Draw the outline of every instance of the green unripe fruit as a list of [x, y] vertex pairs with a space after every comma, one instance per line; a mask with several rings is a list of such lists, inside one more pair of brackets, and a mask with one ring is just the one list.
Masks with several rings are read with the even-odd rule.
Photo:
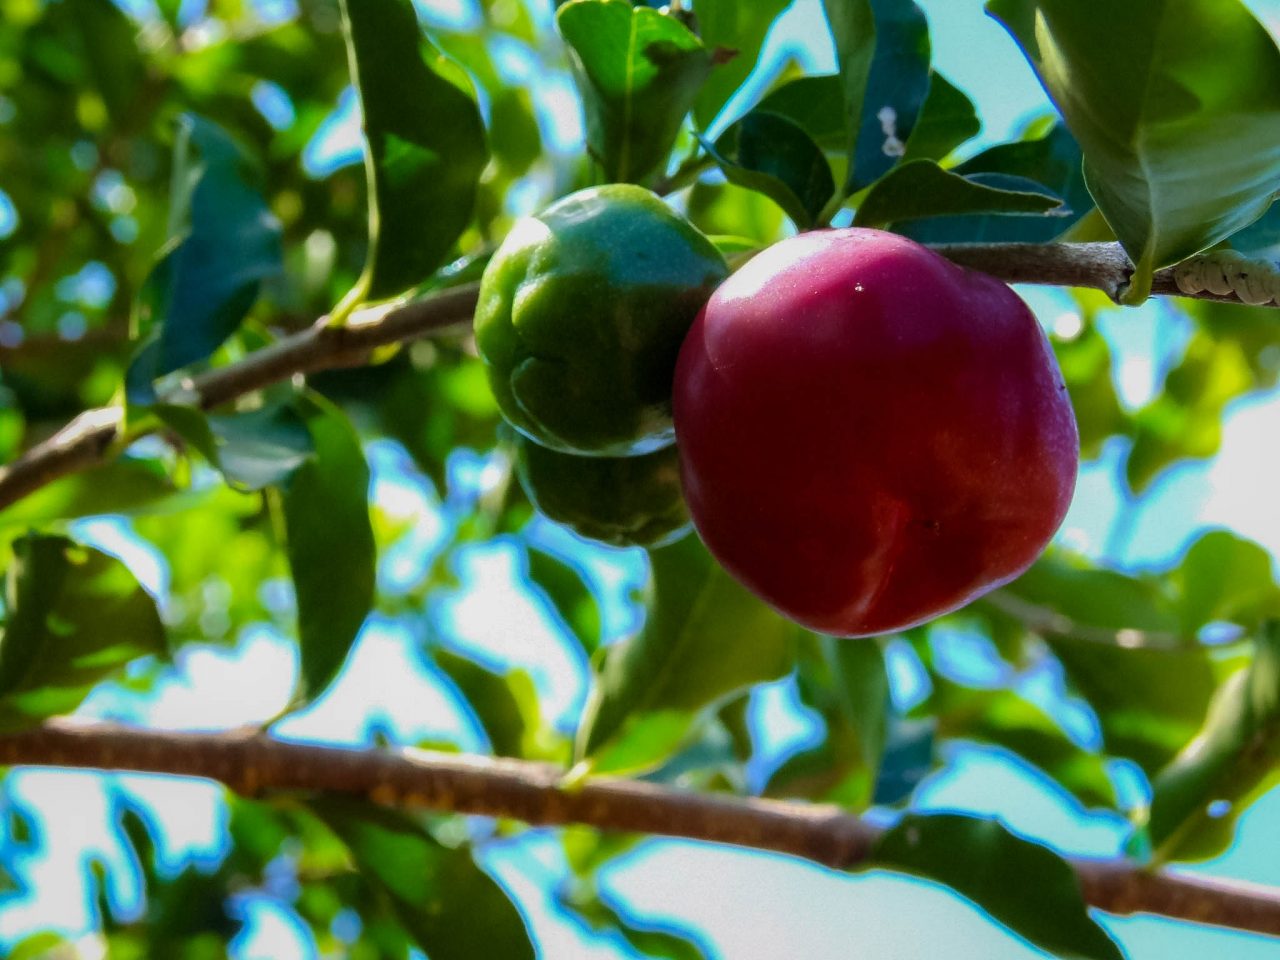
[[690, 529], [688, 514], [682, 497], [676, 449], [673, 445], [645, 455], [622, 457], [583, 457], [547, 449], [523, 436], [516, 437], [516, 471], [529, 500], [548, 518], [563, 524], [581, 536], [615, 546], [657, 547], [678, 539]]
[[614, 184], [578, 191], [517, 224], [492, 258], [482, 278], [475, 320], [476, 341], [501, 412], [516, 429], [547, 447], [581, 455], [618, 457], [647, 453], [672, 444], [671, 391], [675, 363], [684, 336], [701, 307], [729, 271], [723, 257], [703, 234], [651, 192], [633, 185]]

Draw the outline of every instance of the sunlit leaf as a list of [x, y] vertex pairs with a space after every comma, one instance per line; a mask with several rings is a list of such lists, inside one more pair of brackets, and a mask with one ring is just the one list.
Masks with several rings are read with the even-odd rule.
[[643, 182], [664, 163], [682, 122], [690, 110], [711, 68], [711, 57], [702, 41], [677, 18], [645, 6], [633, 7], [628, 0], [575, 0], [562, 6], [556, 16], [559, 29], [572, 54], [572, 64], [586, 110], [588, 150], [602, 168], [607, 182]]
[[714, 65], [695, 102], [694, 115], [700, 128], [706, 129], [755, 67], [766, 35], [774, 21], [791, 0], [756, 0], [746, 3], [735, 0], [698, 0], [695, 11], [698, 33], [714, 57]]
[[1253, 662], [1230, 677], [1216, 694], [1203, 729], [1155, 779], [1148, 827], [1149, 839], [1158, 860], [1200, 860], [1219, 855], [1230, 846], [1236, 821], [1251, 802], [1280, 780], [1280, 624], [1272, 620], [1258, 637]]
[[96, 684], [132, 660], [147, 655], [162, 655], [166, 649], [164, 630], [153, 598], [144, 591], [127, 567], [114, 557], [59, 536], [29, 535], [14, 543], [14, 558], [5, 578], [5, 619], [0, 644], [0, 728], [13, 729], [73, 710]]
[[981, 127], [974, 105], [968, 96], [939, 73], [933, 70], [929, 75], [928, 92], [919, 109], [919, 114], [906, 142], [902, 162], [918, 159], [943, 160], [956, 148], [978, 134]]
[[615, 772], [650, 768], [675, 753], [702, 712], [750, 684], [777, 678], [789, 668], [797, 628], [755, 598], [719, 567], [695, 535], [651, 552], [653, 576], [647, 621], [639, 634], [608, 650], [579, 732], [579, 754], [590, 759], [593, 770]]
[[423, 36], [411, 0], [342, 0], [349, 58], [363, 113], [363, 128], [368, 147], [369, 207], [369, 251], [359, 291], [360, 298], [377, 299], [401, 293], [426, 279], [448, 256], [472, 215], [478, 180], [488, 158], [482, 121], [474, 100], [433, 68], [437, 55]]
[[1280, 158], [1280, 52], [1269, 32], [1239, 0], [1134, 0], [1108, 8], [1106, 15], [1075, 0], [988, 0], [987, 9], [1014, 35], [1084, 151], [1086, 179], [1098, 206], [1136, 266], [1129, 298], [1139, 301], [1149, 293], [1152, 271], [1206, 249], [1253, 221], [1265, 211], [1278, 186], [1275, 171]]

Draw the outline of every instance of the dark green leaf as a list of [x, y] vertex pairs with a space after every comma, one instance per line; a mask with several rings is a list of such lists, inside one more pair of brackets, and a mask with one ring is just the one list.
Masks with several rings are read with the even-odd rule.
[[920, 218], [979, 213], [1047, 215], [1057, 218], [1066, 215], [1061, 199], [1033, 181], [1001, 174], [976, 174], [965, 176], [945, 170], [932, 160], [922, 159], [904, 163], [880, 179], [868, 192], [857, 209], [855, 224], [867, 226], [883, 226], [890, 223]]
[[[140, 300], [140, 314], [154, 329], [151, 345], [135, 361], [134, 383], [143, 385], [160, 376], [209, 357], [238, 326], [257, 298], [263, 281], [282, 272], [281, 227], [258, 190], [259, 171], [246, 153], [228, 134], [207, 119], [189, 114], [182, 117], [174, 176], [174, 204], [170, 212], [172, 242], [147, 278]], [[144, 403], [148, 399], [144, 385], [132, 391]]]
[[590, 759], [593, 770], [614, 772], [649, 769], [676, 752], [700, 715], [742, 688], [781, 676], [789, 667], [797, 629], [740, 586], [714, 561], [695, 535], [651, 553], [653, 574], [647, 621], [639, 634], [608, 650], [579, 732], [579, 754]]
[[356, 432], [341, 410], [319, 396], [312, 394], [298, 398], [298, 412], [307, 427], [315, 453], [294, 472], [284, 491], [283, 500], [288, 554], [297, 600], [302, 685], [307, 696], [315, 696], [338, 674], [372, 605], [375, 579], [375, 546], [368, 508], [369, 473]]
[[499, 885], [477, 866], [467, 846], [452, 848], [440, 844], [418, 822], [399, 812], [366, 805], [336, 797], [312, 798], [307, 805], [345, 842], [360, 873], [385, 892], [400, 922], [431, 960], [475, 960], [484, 956], [507, 960], [534, 960], [535, 952], [520, 914]]
[[848, 104], [849, 113], [857, 127], [845, 193], [851, 194], [877, 181], [897, 163], [913, 130], [929, 86], [930, 43], [927, 22], [923, 13], [912, 0], [870, 0], [874, 17], [875, 47], [859, 112], [854, 114], [854, 104]]
[[845, 144], [850, 159], [844, 192], [848, 194], [848, 182], [854, 177], [857, 142], [863, 123], [864, 106], [874, 59], [876, 54], [876, 17], [872, 0], [823, 0], [823, 5], [835, 44], [840, 85], [843, 96], [846, 135]]
[[755, 110], [729, 128], [713, 145], [703, 144], [731, 182], [761, 192], [776, 202], [800, 229], [812, 227], [836, 191], [830, 166], [821, 149], [799, 125], [783, 116]]
[[292, 406], [279, 404], [233, 415], [206, 415], [197, 408], [159, 403], [151, 411], [216, 466], [232, 486], [242, 490], [257, 490], [283, 484], [314, 452], [311, 437], [303, 420]]
[[59, 536], [29, 535], [14, 543], [14, 559], [5, 578], [6, 618], [0, 644], [0, 728], [13, 729], [73, 710], [96, 684], [130, 661], [145, 655], [162, 655], [166, 649], [164, 630], [153, 599], [143, 590], [125, 565], [113, 557]]
[[602, 626], [599, 605], [582, 576], [574, 567], [546, 551], [530, 546], [527, 552], [529, 582], [535, 592], [543, 595], [552, 608], [572, 631], [589, 656], [600, 646]]
[[928, 91], [906, 145], [902, 160], [927, 159], [942, 161], [956, 148], [978, 134], [981, 128], [973, 103], [966, 94], [957, 88], [938, 72], [932, 71], [929, 76]]
[[342, 0], [349, 57], [363, 113], [363, 127], [370, 155], [368, 160], [370, 219], [369, 253], [355, 299], [380, 299], [398, 294], [422, 282], [445, 260], [472, 217], [479, 178], [488, 158], [483, 126], [475, 101], [432, 67], [438, 56], [423, 36], [411, 0]]
[[849, 125], [844, 109], [842, 78], [838, 75], [798, 76], [769, 93], [754, 110], [759, 112], [782, 116], [799, 126], [823, 150], [844, 150], [848, 145]]
[[1097, 204], [1137, 268], [1128, 298], [1145, 299], [1154, 269], [1186, 258], [1231, 235], [1264, 213], [1276, 189], [1275, 169], [1280, 161], [1280, 53], [1268, 31], [1239, 0], [1136, 0], [1109, 7], [1105, 15], [1076, 0], [989, 0], [987, 8], [1017, 39], [1084, 151], [1086, 179]]
[[739, 0], [698, 0], [695, 11], [698, 32], [707, 48], [713, 53], [714, 65], [694, 105], [694, 117], [702, 130], [708, 128], [725, 105], [755, 67], [762, 45], [771, 25], [791, 0], [754, 0], [745, 4]]
[[88, 68], [89, 89], [101, 97], [111, 119], [117, 127], [129, 127], [138, 108], [137, 97], [144, 80], [146, 66], [137, 46], [138, 30], [120, 8], [109, 0], [63, 0], [62, 11], [78, 32], [81, 43], [80, 53]]
[[1123, 960], [1123, 952], [1090, 917], [1082, 897], [1078, 881], [1070, 865], [1050, 849], [1014, 835], [997, 822], [949, 814], [907, 816], [880, 839], [873, 852], [874, 866], [920, 877], [948, 886], [1036, 947], [1065, 960]]
[[1159, 861], [1208, 859], [1224, 852], [1230, 846], [1236, 821], [1252, 801], [1280, 779], [1280, 625], [1272, 620], [1258, 637], [1253, 662], [1229, 678], [1215, 696], [1203, 729], [1154, 780], [1148, 838]]
[[711, 68], [711, 57], [701, 40], [677, 19], [647, 7], [634, 7], [626, 0], [575, 0], [562, 6], [556, 15], [559, 29], [571, 51], [573, 67], [586, 111], [588, 149], [603, 169], [606, 180], [613, 182], [643, 182], [664, 164], [683, 120], [690, 110]]

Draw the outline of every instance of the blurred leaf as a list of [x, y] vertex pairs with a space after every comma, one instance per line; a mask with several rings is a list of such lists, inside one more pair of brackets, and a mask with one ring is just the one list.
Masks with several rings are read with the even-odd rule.
[[121, 9], [109, 0], [63, 0], [58, 11], [77, 32], [80, 45], [74, 53], [87, 67], [87, 87], [101, 97], [112, 122], [118, 127], [129, 127], [137, 110], [137, 96], [145, 78], [146, 65], [136, 42], [138, 30]]
[[1157, 861], [1210, 859], [1229, 849], [1237, 820], [1250, 803], [1280, 780], [1280, 622], [1270, 621], [1258, 637], [1252, 664], [1231, 676], [1216, 693], [1203, 729], [1155, 779], [1148, 830]]
[[906, 224], [902, 232], [922, 243], [971, 242], [1049, 242], [1060, 236], [1093, 208], [1093, 200], [1085, 185], [1080, 148], [1071, 134], [1062, 124], [1055, 124], [1043, 135], [990, 147], [952, 170], [958, 175], [997, 174], [1022, 178], [1036, 183], [1063, 199], [1064, 209], [1054, 218], [1011, 217], [992, 214], [935, 218]]
[[557, 892], [557, 903], [571, 916], [595, 933], [616, 933], [636, 955], [667, 960], [704, 960], [705, 954], [693, 940], [666, 929], [650, 928], [629, 918], [603, 899], [595, 883], [589, 880], [576, 882]]
[[[1280, 51], [1267, 31], [1239, 0], [1135, 0], [1109, 9], [1106, 16], [1074, 0], [988, 0], [987, 9], [1015, 36], [1085, 153], [1085, 177], [1099, 207], [1137, 268], [1129, 299], [1146, 298], [1154, 269], [1182, 260], [1235, 233], [1264, 213], [1276, 189], [1275, 169], [1280, 160]], [[1221, 64], [1232, 63], [1232, 70], [1224, 74]]]
[[800, 126], [783, 116], [755, 110], [733, 125], [712, 145], [704, 142], [704, 146], [731, 182], [761, 192], [777, 203], [801, 230], [813, 226], [836, 190], [830, 166], [820, 148]]
[[579, 755], [590, 759], [592, 771], [617, 773], [651, 768], [676, 752], [700, 714], [746, 686], [780, 677], [789, 667], [797, 629], [736, 583], [712, 558], [695, 535], [650, 553], [653, 572], [647, 622], [639, 634], [608, 650], [579, 730]]
[[150, 410], [208, 459], [223, 475], [232, 487], [246, 492], [282, 484], [315, 452], [305, 423], [291, 405], [277, 404], [231, 415], [207, 415], [193, 407], [159, 403]]
[[369, 471], [355, 430], [340, 409], [313, 393], [298, 398], [297, 405], [316, 453], [293, 473], [284, 491], [283, 500], [289, 562], [296, 590], [303, 693], [311, 698], [319, 694], [338, 674], [373, 603], [375, 579], [375, 546], [368, 506]]
[[903, 163], [916, 159], [943, 160], [956, 148], [978, 134], [981, 127], [974, 105], [968, 96], [936, 71], [930, 71], [927, 95], [919, 109], [917, 120], [906, 141], [905, 152], [901, 159]]
[[1001, 174], [974, 174], [966, 176], [944, 170], [933, 160], [921, 159], [904, 163], [883, 177], [867, 192], [856, 212], [855, 223], [864, 226], [883, 226], [890, 223], [921, 218], [979, 213], [1046, 215], [1057, 218], [1066, 214], [1060, 199], [1036, 182]]
[[170, 214], [171, 241], [149, 275], [140, 296], [139, 314], [152, 329], [152, 338], [134, 361], [135, 369], [130, 373], [131, 400], [148, 403], [151, 380], [210, 356], [238, 326], [257, 299], [263, 281], [282, 272], [281, 227], [256, 186], [261, 176], [253, 161], [227, 133], [207, 119], [188, 113], [180, 122]]
[[6, 615], [0, 645], [0, 728], [12, 729], [35, 724], [47, 717], [71, 712], [96, 684], [135, 658], [166, 653], [164, 629], [154, 602], [123, 563], [113, 557], [62, 537], [32, 534], [14, 543], [14, 559], [6, 575], [4, 601]]
[[828, 729], [822, 743], [791, 758], [771, 777], [766, 791], [773, 796], [802, 796], [860, 810], [868, 806], [874, 797], [892, 708], [881, 646], [873, 640], [841, 640], [813, 635], [804, 636], [797, 661], [797, 681], [802, 702], [822, 715]]
[[54, 481], [0, 512], [0, 528], [18, 526], [36, 526], [88, 516], [104, 514], [130, 513], [156, 505], [176, 492], [176, 488], [161, 464], [155, 461], [125, 457]]
[[1003, 748], [1038, 768], [1087, 807], [1114, 808], [1117, 800], [1104, 758], [1073, 743], [1054, 719], [1041, 708], [1009, 689], [975, 689], [961, 685], [935, 674], [931, 679], [934, 691], [924, 706], [930, 716], [936, 717], [938, 737], [971, 741]]
[[900, 161], [929, 89], [930, 41], [926, 17], [913, 0], [870, 0], [874, 21], [875, 49], [868, 72], [865, 90], [860, 104], [848, 103], [849, 115], [857, 128], [845, 192], [850, 195], [878, 180]]
[[419, 947], [434, 960], [474, 960], [482, 956], [507, 960], [534, 960], [535, 952], [521, 916], [499, 885], [477, 866], [468, 847], [449, 848], [438, 842], [416, 821], [398, 812], [331, 796], [310, 798], [308, 805], [347, 845], [357, 870], [386, 894], [398, 919]]
[[1017, 836], [997, 822], [950, 814], [910, 815], [881, 837], [873, 850], [874, 867], [910, 874], [942, 884], [969, 900], [1031, 944], [1063, 960], [1123, 960], [1123, 953], [1105, 931], [1090, 918], [1075, 874], [1070, 865], [1050, 849]]
[[514, 672], [502, 675], [486, 669], [468, 658], [444, 649], [437, 648], [432, 651], [434, 661], [456, 686], [484, 730], [494, 754], [498, 756], [523, 757], [528, 755], [527, 744], [536, 735], [539, 724], [536, 693], [527, 674]]
[[595, 597], [580, 573], [570, 564], [552, 554], [530, 545], [527, 550], [529, 582], [535, 592], [543, 595], [553, 609], [573, 632], [587, 654], [593, 654], [600, 645], [602, 630], [601, 614]]
[[687, 212], [692, 222], [708, 235], [732, 235], [757, 242], [762, 248], [782, 238], [785, 219], [781, 208], [761, 193], [729, 183], [709, 184], [700, 181], [693, 186], [688, 195]]
[[363, 113], [363, 128], [369, 152], [369, 253], [355, 298], [377, 300], [399, 294], [425, 280], [446, 259], [471, 218], [480, 174], [488, 160], [483, 125], [474, 100], [431, 67], [437, 56], [423, 35], [410, 0], [342, 0], [348, 54]]
[[1253, 629], [1265, 618], [1280, 616], [1280, 592], [1273, 578], [1271, 554], [1261, 546], [1225, 531], [1213, 531], [1203, 535], [1193, 543], [1170, 578], [1178, 597], [1178, 607], [1182, 629], [1186, 634], [1193, 634], [1206, 624], [1227, 620]]
[[735, 0], [698, 0], [695, 6], [698, 33], [713, 56], [713, 66], [695, 102], [694, 116], [700, 129], [706, 130], [755, 67], [766, 36], [774, 21], [789, 4], [791, 0], [755, 0], [745, 3]]
[[677, 19], [647, 7], [634, 7], [626, 0], [575, 0], [560, 7], [556, 22], [571, 52], [571, 60], [586, 112], [588, 151], [602, 167], [608, 182], [643, 182], [664, 164], [685, 116], [690, 112], [713, 61], [702, 41]]
[[1166, 376], [1163, 389], [1153, 400], [1134, 415], [1134, 442], [1126, 464], [1127, 479], [1134, 492], [1145, 490], [1166, 466], [1185, 458], [1207, 458], [1218, 451], [1222, 435], [1222, 420], [1228, 404], [1256, 384], [1248, 361], [1237, 344], [1215, 340], [1202, 332], [1192, 337], [1182, 360]]
[[907, 720], [894, 716], [890, 720], [872, 802], [878, 805], [894, 805], [908, 799], [915, 789], [934, 768], [936, 761], [936, 738], [933, 723]]
[[1127, 420], [1116, 393], [1113, 362], [1110, 347], [1091, 319], [1085, 316], [1080, 334], [1069, 340], [1053, 339], [1053, 347], [1075, 412], [1080, 441], [1082, 459], [1091, 459], [1101, 455], [1103, 443], [1111, 436], [1125, 431]]

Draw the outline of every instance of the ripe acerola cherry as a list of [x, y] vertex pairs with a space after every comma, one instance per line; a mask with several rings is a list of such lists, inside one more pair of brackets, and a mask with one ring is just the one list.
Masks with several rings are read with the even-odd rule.
[[717, 289], [691, 328], [680, 352], [674, 387], [674, 416], [685, 496], [697, 531], [724, 568], [779, 611], [816, 631], [858, 637], [903, 629], [952, 611], [1023, 572], [1039, 555], [1063, 519], [1073, 492], [1078, 463], [1078, 434], [1069, 397], [1047, 340], [1027, 306], [1007, 285], [961, 268], [913, 241], [881, 231], [856, 228], [805, 233], [762, 251]]

